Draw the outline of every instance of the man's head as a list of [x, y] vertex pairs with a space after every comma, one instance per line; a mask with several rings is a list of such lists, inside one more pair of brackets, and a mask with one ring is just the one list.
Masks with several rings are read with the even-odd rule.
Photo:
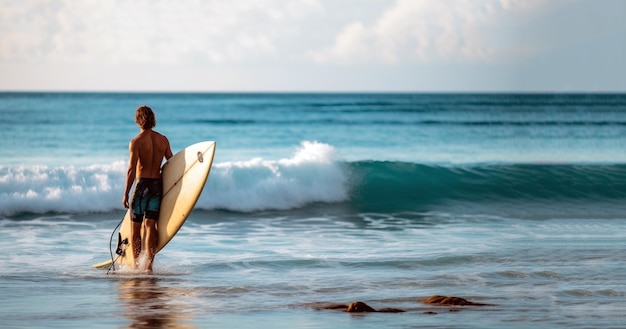
[[143, 105], [136, 108], [135, 119], [136, 124], [140, 126], [143, 130], [153, 128], [156, 124], [155, 116], [151, 108], [146, 105]]

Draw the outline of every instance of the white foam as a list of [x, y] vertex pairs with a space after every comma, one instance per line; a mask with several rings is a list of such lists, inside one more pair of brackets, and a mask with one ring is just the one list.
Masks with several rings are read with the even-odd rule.
[[[196, 208], [209, 209], [221, 208], [236, 211], [249, 211], [273, 209], [286, 209], [298, 207], [315, 202], [337, 202], [345, 200], [348, 196], [347, 176], [335, 159], [335, 150], [331, 145], [315, 142], [302, 142], [292, 157], [276, 160], [256, 158], [245, 161], [215, 163], [206, 186]], [[127, 167], [123, 160], [107, 165], [96, 165], [83, 167], [73, 166], [30, 166], [0, 167], [0, 216], [8, 216], [24, 212], [39, 213], [53, 212], [66, 213], [105, 212], [122, 209], [122, 198]]]
[[240, 211], [250, 211], [272, 209], [286, 209], [298, 207], [313, 202], [337, 202], [346, 200], [348, 196], [347, 177], [335, 160], [335, 152], [332, 146], [316, 142], [303, 142], [300, 147], [291, 158], [281, 159], [276, 161], [257, 158], [240, 162], [229, 162], [217, 164], [211, 174], [207, 187], [198, 204], [199, 208], [221, 208]]
[[59, 167], [37, 166], [0, 167], [0, 215], [9, 215], [24, 212], [42, 213], [49, 212], [101, 212], [121, 208], [121, 193], [124, 182], [125, 164], [121, 161], [108, 165], [97, 165], [85, 167], [65, 166]]

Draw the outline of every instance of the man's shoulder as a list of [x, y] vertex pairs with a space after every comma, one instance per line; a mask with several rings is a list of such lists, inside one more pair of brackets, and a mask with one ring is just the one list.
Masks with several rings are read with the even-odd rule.
[[130, 140], [130, 144], [131, 146], [135, 144], [143, 138], [142, 134], [139, 134], [137, 135]]
[[148, 132], [144, 131], [133, 138], [130, 142], [130, 148], [137, 147], [141, 148], [143, 144], [144, 145], [152, 145], [156, 142], [157, 144], [164, 145], [168, 145], [169, 141], [166, 136], [155, 131], [151, 130]]
[[167, 141], [168, 140], [166, 136], [156, 131], [152, 131], [152, 133], [163, 141]]

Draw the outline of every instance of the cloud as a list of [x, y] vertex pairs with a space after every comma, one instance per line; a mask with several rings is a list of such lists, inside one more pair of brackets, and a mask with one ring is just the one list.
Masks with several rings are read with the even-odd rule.
[[333, 45], [319, 51], [311, 52], [311, 57], [319, 63], [338, 62], [382, 62], [392, 64], [402, 62], [462, 61], [493, 61], [511, 54], [527, 54], [535, 51], [531, 46], [509, 41], [520, 27], [527, 23], [526, 18], [546, 6], [546, 0], [503, 0], [499, 1], [447, 0], [430, 1], [426, 0], [398, 0], [388, 10], [384, 11], [376, 22], [369, 26], [359, 21], [352, 22], [343, 28], [336, 36]]
[[208, 63], [237, 62], [252, 59], [277, 57], [279, 52], [277, 46], [292, 34], [298, 21], [320, 12], [323, 8], [314, 0], [296, 0], [286, 3], [277, 0], [263, 1], [248, 0], [226, 1], [204, 1], [198, 0], [176, 1], [159, 0], [115, 1], [72, 0], [60, 1], [44, 1], [20, 1], [4, 2], [0, 11], [0, 60], [49, 60], [54, 61], [116, 63], [174, 63], [191, 60]]
[[621, 64], [626, 53], [626, 22], [622, 17], [626, 9], [626, 0], [340, 0], [176, 0], [0, 0], [0, 72], [0, 89], [23, 90], [295, 90], [625, 90], [626, 66]]
[[231, 1], [209, 0], [136, 0], [132, 1], [114, 0], [107, 1], [85, 0], [25, 0], [0, 2], [0, 61], [88, 63], [109, 64], [228, 64], [293, 61], [300, 63], [314, 62], [320, 64], [406, 63], [461, 62], [465, 61], [492, 62], [529, 57], [561, 42], [562, 32], [552, 26], [551, 39], [542, 38], [543, 31], [535, 29], [528, 23], [544, 19], [539, 16], [548, 9], [578, 2], [559, 0], [502, 0], [486, 1], [464, 0], [398, 0], [394, 2], [380, 1], [343, 1], [339, 3], [326, 0], [243, 0]]

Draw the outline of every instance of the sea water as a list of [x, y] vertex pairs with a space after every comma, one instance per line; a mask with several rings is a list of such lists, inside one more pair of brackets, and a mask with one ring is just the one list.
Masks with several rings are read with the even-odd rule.
[[[626, 94], [378, 94], [28, 93], [0, 93], [0, 328], [211, 328], [531, 328], [624, 328], [626, 320]], [[89, 265], [110, 259], [112, 231], [124, 214], [121, 202], [127, 165], [128, 141], [139, 132], [133, 121], [136, 106], [149, 104], [158, 116], [156, 130], [168, 136], [174, 152], [199, 141], [216, 140], [217, 150], [210, 177], [193, 213], [170, 244], [156, 256], [154, 274], [93, 269]], [[404, 309], [406, 313], [355, 315], [333, 310], [316, 310], [321, 305], [362, 301], [377, 309], [388, 307]], [[491, 306], [445, 307], [420, 304], [430, 295], [457, 296]]]

